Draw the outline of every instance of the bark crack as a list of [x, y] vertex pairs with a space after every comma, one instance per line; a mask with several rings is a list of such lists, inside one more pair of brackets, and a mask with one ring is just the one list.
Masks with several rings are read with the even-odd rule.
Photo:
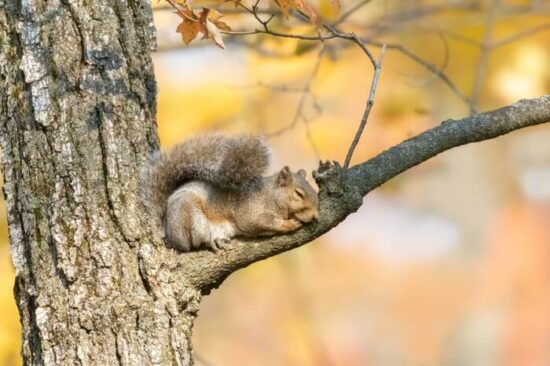
[[127, 237], [124, 229], [120, 221], [116, 212], [115, 202], [112, 197], [113, 193], [109, 187], [111, 183], [115, 179], [110, 171], [108, 159], [110, 159], [108, 148], [108, 145], [113, 142], [108, 140], [104, 133], [105, 125], [104, 127], [105, 117], [105, 105], [101, 103], [95, 107], [97, 114], [96, 116], [99, 127], [99, 142], [101, 154], [102, 170], [103, 175], [106, 201], [108, 206], [108, 210], [109, 216], [120, 234], [125, 238], [126, 242], [133, 246], [131, 243], [134, 241], [131, 238]]

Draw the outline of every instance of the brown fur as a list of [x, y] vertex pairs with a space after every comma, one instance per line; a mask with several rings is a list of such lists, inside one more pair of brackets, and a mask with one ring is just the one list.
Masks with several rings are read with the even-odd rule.
[[142, 198], [149, 210], [156, 218], [163, 219], [168, 198], [180, 185], [193, 180], [200, 180], [209, 182], [216, 186], [232, 190], [245, 190], [256, 182], [265, 172], [269, 164], [269, 151], [262, 139], [256, 136], [246, 135], [227, 136], [219, 133], [211, 133], [190, 138], [167, 151], [154, 154], [143, 171], [142, 178]]
[[319, 214], [317, 194], [305, 179], [305, 171], [291, 172], [287, 166], [273, 176], [261, 177], [268, 163], [268, 149], [260, 138], [252, 136], [226, 136], [218, 134], [211, 134], [190, 139], [157, 158], [149, 167], [144, 175], [144, 196], [152, 214], [162, 222], [168, 244], [183, 251], [205, 247], [217, 250], [237, 234], [252, 237], [283, 233], [295, 230], [305, 223], [318, 219]]

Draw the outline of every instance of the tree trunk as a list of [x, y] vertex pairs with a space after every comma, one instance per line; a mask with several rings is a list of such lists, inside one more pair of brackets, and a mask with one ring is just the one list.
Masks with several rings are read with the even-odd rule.
[[15, 293], [23, 330], [22, 358], [25, 364], [42, 365], [106, 365], [191, 364], [190, 333], [200, 294], [182, 284], [164, 283], [173, 279], [162, 274], [170, 268], [160, 268], [155, 259], [162, 247], [152, 232], [137, 196], [140, 169], [151, 151], [159, 148], [155, 122], [156, 104], [156, 87], [150, 53], [155, 46], [155, 33], [148, 0], [32, 0], [26, 1], [0, 0], [0, 138], [3, 155], [4, 192], [7, 203], [12, 257], [16, 272]]
[[205, 250], [179, 254], [163, 244], [138, 198], [140, 172], [150, 153], [159, 147], [155, 123], [156, 87], [149, 53], [155, 46], [153, 21], [148, 0], [0, 0], [0, 139], [12, 258], [16, 272], [15, 292], [23, 329], [22, 357], [25, 364], [48, 365], [188, 365], [192, 364], [191, 333], [201, 297], [220, 284], [233, 272], [250, 264], [307, 243], [331, 229], [360, 206], [364, 195], [400, 173], [442, 152], [461, 145], [494, 138], [521, 128], [548, 122], [550, 118], [550, 96], [521, 101], [510, 106], [442, 124], [386, 150], [368, 161], [346, 169], [324, 162], [315, 175], [319, 190], [321, 216], [319, 222], [306, 225], [292, 233], [266, 238], [235, 240], [220, 254]]

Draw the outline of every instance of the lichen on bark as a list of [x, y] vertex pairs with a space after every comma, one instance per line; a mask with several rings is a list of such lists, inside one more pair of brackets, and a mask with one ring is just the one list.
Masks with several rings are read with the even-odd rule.
[[150, 53], [156, 45], [150, 5], [148, 1], [26, 1], [0, 0], [0, 136], [5, 197], [7, 203], [11, 251], [16, 273], [15, 292], [23, 328], [23, 361], [27, 364], [59, 365], [90, 364], [106, 365], [191, 364], [191, 330], [201, 294], [164, 273], [159, 256], [169, 254], [151, 231], [137, 194], [140, 169], [151, 152], [159, 147], [155, 121], [156, 105], [156, 87]]

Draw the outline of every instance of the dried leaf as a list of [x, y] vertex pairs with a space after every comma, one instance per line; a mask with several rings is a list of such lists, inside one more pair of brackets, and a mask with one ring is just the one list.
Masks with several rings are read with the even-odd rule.
[[305, 13], [309, 18], [311, 23], [315, 25], [318, 29], [321, 26], [319, 17], [314, 9], [311, 4], [304, 0], [295, 0], [297, 4], [297, 8]]
[[320, 21], [319, 17], [313, 7], [305, 0], [274, 0], [281, 10], [282, 14], [285, 19], [289, 19], [289, 14], [292, 9], [295, 9], [301, 11], [308, 16], [312, 24], [313, 24], [318, 28], [320, 28]]
[[200, 22], [205, 25], [206, 25], [206, 21], [211, 10], [210, 8], [203, 8], [199, 15]]
[[220, 12], [212, 8], [208, 14], [208, 18], [211, 22], [215, 24], [218, 29], [222, 31], [229, 31], [231, 30], [230, 26], [226, 23], [220, 20], [224, 15]]
[[223, 14], [217, 10], [215, 9], [210, 9], [208, 13], [208, 18], [212, 21], [216, 21], [223, 17]]
[[294, 0], [274, 0], [281, 10], [283, 17], [288, 20], [289, 16], [289, 13], [292, 8], [296, 8], [296, 4]]
[[213, 22], [208, 19], [206, 21], [206, 26], [208, 30], [210, 36], [214, 41], [217, 45], [223, 49], [225, 48], [222, 35], [220, 31], [217, 26]]
[[202, 29], [201, 23], [196, 22], [186, 19], [184, 19], [178, 26], [176, 32], [180, 33], [182, 38], [183, 42], [187, 45], [196, 38], [199, 33]]

